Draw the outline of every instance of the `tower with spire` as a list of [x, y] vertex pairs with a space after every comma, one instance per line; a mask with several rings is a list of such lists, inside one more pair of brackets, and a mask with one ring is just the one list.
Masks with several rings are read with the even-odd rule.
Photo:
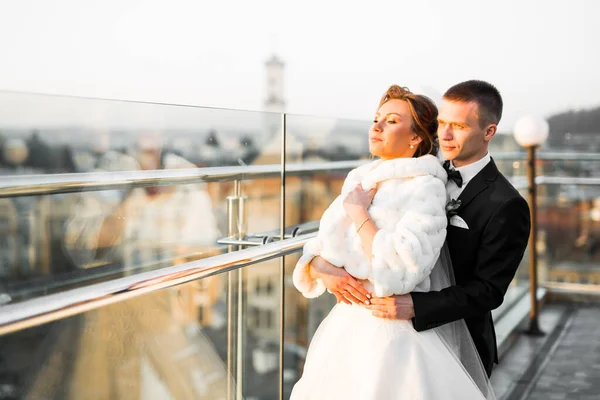
[[265, 62], [266, 69], [267, 87], [267, 97], [265, 101], [265, 111], [282, 113], [285, 109], [284, 92], [284, 69], [285, 65], [281, 59], [274, 54]]

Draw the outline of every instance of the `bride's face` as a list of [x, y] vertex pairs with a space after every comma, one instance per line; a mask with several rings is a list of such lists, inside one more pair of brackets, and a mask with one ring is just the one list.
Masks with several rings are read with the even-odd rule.
[[371, 154], [386, 160], [403, 157], [407, 158], [413, 156], [421, 139], [412, 129], [413, 119], [406, 100], [392, 99], [383, 104], [376, 114], [373, 123], [369, 133], [369, 146]]

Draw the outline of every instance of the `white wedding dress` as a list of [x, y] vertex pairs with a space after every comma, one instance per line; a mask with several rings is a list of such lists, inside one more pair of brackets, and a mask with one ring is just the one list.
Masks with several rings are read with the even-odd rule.
[[[294, 285], [307, 297], [315, 297], [326, 291], [323, 282], [311, 280], [305, 268], [317, 254], [335, 265], [344, 268], [374, 294], [380, 296], [441, 289], [451, 284], [449, 258], [444, 247], [444, 256], [440, 257], [446, 234], [445, 195], [446, 173], [435, 156], [417, 158], [376, 161], [353, 170], [346, 179], [341, 194], [323, 214], [318, 236], [307, 243], [293, 274]], [[310, 344], [302, 376], [293, 389], [290, 400], [319, 399], [328, 400], [345, 399], [376, 400], [399, 399], [419, 400], [468, 399], [495, 399], [492, 391], [465, 324], [461, 321], [423, 332], [415, 331], [411, 321], [380, 319], [362, 306], [341, 303], [335, 306], [319, 327]], [[379, 229], [373, 241], [371, 261], [365, 255], [355, 228], [345, 215], [343, 199], [360, 182], [366, 191], [376, 186], [378, 190], [368, 212]]]

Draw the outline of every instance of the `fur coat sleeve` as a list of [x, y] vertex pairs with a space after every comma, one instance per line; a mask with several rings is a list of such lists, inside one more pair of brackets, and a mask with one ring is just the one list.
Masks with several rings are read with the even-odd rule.
[[370, 168], [370, 164], [367, 164], [350, 171], [344, 182], [341, 193], [325, 211], [320, 221], [320, 228], [317, 236], [311, 239], [305, 244], [302, 255], [297, 263], [293, 273], [293, 282], [296, 287], [305, 297], [310, 298], [317, 297], [324, 293], [326, 289], [323, 283], [320, 279], [312, 279], [309, 273], [308, 267], [313, 258], [322, 254], [323, 250], [326, 250], [326, 257], [327, 261], [339, 267], [344, 267], [344, 258], [342, 252], [328, 251], [327, 250], [342, 250], [331, 244], [336, 238], [343, 234], [344, 224], [346, 217], [343, 205], [343, 201], [345, 197], [360, 181], [361, 176]]
[[[323, 214], [320, 223], [320, 228], [317, 236], [309, 240], [305, 245], [303, 249], [303, 253], [296, 266], [293, 273], [293, 282], [296, 287], [305, 297], [310, 298], [317, 297], [324, 293], [326, 289], [323, 283], [320, 279], [312, 279], [309, 273], [308, 266], [314, 257], [321, 255], [327, 241], [326, 234], [331, 229], [322, 229], [326, 226], [331, 227], [338, 225], [333, 222], [338, 210], [343, 208], [343, 200], [342, 195], [339, 195]], [[331, 263], [339, 267], [343, 267], [343, 260], [336, 260], [333, 256], [326, 259]]]

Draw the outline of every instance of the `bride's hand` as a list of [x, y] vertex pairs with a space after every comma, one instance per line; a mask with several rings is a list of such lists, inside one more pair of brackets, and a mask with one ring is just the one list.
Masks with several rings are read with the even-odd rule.
[[311, 261], [310, 268], [310, 274], [314, 280], [317, 278], [321, 279], [326, 288], [336, 297], [338, 303], [343, 302], [347, 304], [354, 303], [364, 305], [370, 304], [371, 295], [363, 286], [344, 269], [337, 267], [321, 257], [317, 256]]
[[368, 218], [368, 212], [367, 210], [371, 203], [377, 191], [374, 187], [369, 192], [365, 193], [361, 185], [359, 183], [347, 196], [344, 200], [343, 205], [347, 215], [356, 225], [356, 223], [360, 224], [365, 218]]

